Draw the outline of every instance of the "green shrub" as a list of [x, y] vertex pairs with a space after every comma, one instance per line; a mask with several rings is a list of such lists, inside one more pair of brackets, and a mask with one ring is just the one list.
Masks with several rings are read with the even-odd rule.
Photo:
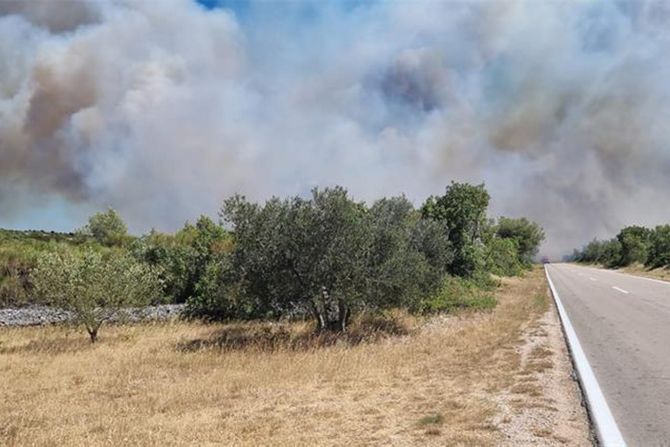
[[670, 266], [670, 225], [658, 225], [652, 232], [650, 238], [650, 244], [648, 257], [646, 265], [652, 268], [656, 268], [664, 266]]
[[485, 310], [494, 308], [497, 304], [495, 297], [475, 281], [452, 276], [447, 276], [444, 280], [440, 289], [436, 294], [425, 300], [423, 310], [426, 313], [443, 312], [450, 312], [461, 309]]
[[497, 237], [493, 236], [486, 245], [485, 268], [491, 273], [500, 276], [517, 276], [524, 270], [518, 254], [518, 244], [516, 240], [512, 239]]

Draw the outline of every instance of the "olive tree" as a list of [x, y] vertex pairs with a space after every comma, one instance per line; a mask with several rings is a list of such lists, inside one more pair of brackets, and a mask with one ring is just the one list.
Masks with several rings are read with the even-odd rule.
[[440, 285], [447, 268], [453, 257], [445, 228], [436, 221], [423, 219], [406, 197], [402, 196], [380, 199], [370, 207], [371, 241], [367, 264], [367, 289], [366, 304], [379, 308], [400, 307], [414, 310], [419, 308], [422, 300], [436, 291]]
[[104, 322], [113, 318], [123, 317], [120, 311], [123, 307], [146, 305], [160, 296], [161, 286], [157, 270], [136, 261], [130, 256], [110, 253], [106, 255], [93, 251], [87, 251], [81, 254], [70, 251], [60, 253], [46, 253], [38, 258], [37, 265], [32, 274], [35, 290], [38, 295], [47, 302], [68, 311], [72, 314], [72, 323], [85, 328], [89, 335], [92, 343], [96, 342], [99, 329]]
[[312, 314], [319, 330], [345, 330], [352, 310], [363, 302], [365, 294], [367, 253], [370, 242], [370, 228], [368, 214], [364, 204], [354, 202], [343, 188], [313, 189], [311, 199], [296, 197], [284, 200], [274, 198], [261, 205], [250, 203], [238, 195], [226, 201], [221, 213], [222, 220], [231, 226], [236, 243], [231, 257], [232, 269], [238, 276], [238, 292], [245, 296], [244, 301], [254, 301], [261, 312], [279, 315], [305, 310]]

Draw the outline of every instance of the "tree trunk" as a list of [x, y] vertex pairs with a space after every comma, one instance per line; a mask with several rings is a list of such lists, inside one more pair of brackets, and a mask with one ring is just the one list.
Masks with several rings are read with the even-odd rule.
[[87, 330], [89, 334], [91, 342], [91, 343], [95, 343], [97, 341], [98, 329], [99, 328], [87, 328]]
[[339, 309], [338, 322], [339, 330], [344, 332], [348, 323], [349, 315], [349, 309], [346, 305], [343, 300], [339, 299], [338, 302], [338, 311]]
[[317, 328], [320, 332], [326, 330], [336, 332], [344, 332], [347, 326], [350, 312], [344, 300], [340, 298], [336, 299], [331, 295], [326, 287], [322, 287], [320, 298], [317, 302], [313, 302], [313, 311], [317, 321]]
[[325, 323], [323, 316], [319, 311], [318, 306], [314, 301], [310, 301], [311, 308], [312, 314], [316, 321], [317, 325], [317, 331], [321, 331], [324, 329]]

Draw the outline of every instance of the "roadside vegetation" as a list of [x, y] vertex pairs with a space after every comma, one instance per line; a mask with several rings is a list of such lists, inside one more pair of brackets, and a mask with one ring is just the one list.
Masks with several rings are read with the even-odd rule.
[[668, 276], [666, 272], [670, 265], [670, 225], [659, 225], [652, 229], [641, 226], [629, 226], [624, 228], [612, 239], [600, 241], [594, 239], [579, 250], [575, 250], [569, 260], [581, 263], [598, 264], [608, 268], [619, 268], [631, 272], [657, 271], [654, 276], [665, 278]]
[[404, 196], [384, 198], [368, 204], [354, 200], [343, 187], [314, 189], [310, 197], [273, 198], [263, 203], [253, 203], [238, 195], [225, 200], [217, 223], [205, 215], [171, 235], [154, 231], [139, 237], [129, 236], [126, 224], [113, 209], [92, 216], [86, 226], [69, 235], [28, 232], [3, 232], [0, 247], [0, 288], [3, 306], [17, 306], [35, 303], [53, 305], [72, 311], [95, 342], [100, 325], [121, 307], [153, 303], [185, 303], [187, 316], [209, 321], [222, 320], [311, 320], [316, 331], [346, 332], [354, 315], [384, 315], [393, 310], [419, 315], [469, 308], [483, 310], [496, 306], [492, 292], [498, 283], [493, 276], [515, 276], [528, 269], [544, 235], [540, 227], [527, 219], [487, 218], [489, 195], [484, 186], [452, 182], [441, 196], [431, 197], [418, 209]]

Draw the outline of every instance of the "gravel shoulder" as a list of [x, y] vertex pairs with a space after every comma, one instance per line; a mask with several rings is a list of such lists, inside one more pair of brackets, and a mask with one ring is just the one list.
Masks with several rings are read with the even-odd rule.
[[515, 383], [507, 392], [502, 394], [499, 401], [502, 411], [500, 429], [507, 438], [504, 445], [524, 445], [547, 446], [561, 445], [580, 446], [591, 446], [595, 444], [583, 399], [566, 345], [556, 307], [552, 300], [549, 309], [538, 321], [526, 328], [522, 337], [523, 342], [517, 349], [520, 356], [520, 363], [515, 375]]

